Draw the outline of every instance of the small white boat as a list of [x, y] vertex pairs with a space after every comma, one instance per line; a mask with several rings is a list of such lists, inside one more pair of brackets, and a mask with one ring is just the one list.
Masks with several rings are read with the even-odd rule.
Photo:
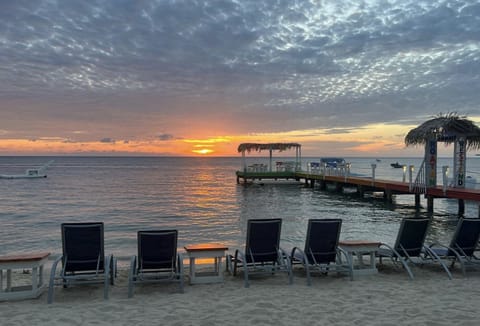
[[42, 166], [43, 167], [37, 168], [27, 169], [24, 174], [14, 174], [10, 175], [6, 174], [0, 174], [0, 179], [12, 179], [33, 178], [45, 178], [47, 177], [46, 170], [53, 162], [53, 160], [52, 160]]

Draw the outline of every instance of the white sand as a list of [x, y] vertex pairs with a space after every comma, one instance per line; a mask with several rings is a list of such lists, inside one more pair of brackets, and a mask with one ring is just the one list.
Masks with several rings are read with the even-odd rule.
[[39, 299], [9, 302], [0, 302], [0, 325], [162, 325], [378, 325], [479, 325], [480, 289], [480, 272], [471, 271], [465, 279], [456, 268], [453, 274], [455, 278], [450, 281], [439, 266], [427, 266], [413, 269], [416, 279], [411, 282], [404, 271], [387, 265], [383, 267], [378, 275], [357, 277], [353, 282], [348, 277], [334, 275], [314, 277], [312, 287], [306, 286], [305, 277], [300, 269], [296, 269], [293, 286], [288, 285], [287, 278], [283, 273], [270, 277], [254, 277], [249, 288], [244, 288], [242, 275], [235, 277], [227, 275], [224, 284], [185, 285], [185, 294], [178, 293], [176, 284], [144, 285], [136, 288], [135, 295], [132, 299], [127, 299], [127, 271], [122, 269], [115, 286], [111, 288], [109, 301], [103, 300], [103, 288], [99, 286], [80, 286], [67, 289], [56, 287], [54, 304], [48, 306], [46, 292]]

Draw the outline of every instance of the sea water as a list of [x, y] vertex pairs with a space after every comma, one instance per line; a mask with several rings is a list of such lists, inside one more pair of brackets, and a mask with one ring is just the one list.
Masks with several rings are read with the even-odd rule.
[[[247, 220], [255, 218], [283, 218], [281, 246], [288, 248], [304, 245], [307, 222], [309, 218], [339, 218], [343, 220], [341, 239], [354, 239], [373, 240], [393, 244], [402, 217], [429, 216], [422, 198], [422, 209], [415, 210], [413, 195], [395, 196], [393, 204], [385, 203], [381, 198], [369, 197], [361, 198], [353, 193], [343, 194], [305, 187], [303, 182], [287, 181], [266, 181], [237, 185], [235, 171], [242, 168], [242, 158], [131, 157], [0, 157], [0, 174], [22, 174], [26, 168], [38, 167], [53, 159], [54, 163], [47, 170], [48, 177], [39, 179], [0, 179], [0, 254], [48, 251], [55, 256], [61, 253], [61, 241], [60, 224], [66, 222], [105, 222], [105, 251], [120, 257], [127, 257], [137, 252], [137, 230], [175, 229], [179, 231], [179, 247], [189, 244], [208, 242], [220, 242], [233, 249], [244, 246]], [[375, 178], [400, 181], [404, 178], [402, 169], [392, 169], [390, 163], [397, 162], [419, 168], [422, 160], [418, 158], [379, 159], [365, 158], [347, 158], [353, 173], [372, 176], [372, 164], [376, 164]], [[436, 199], [432, 225], [427, 240], [448, 243], [458, 218], [456, 200]], [[467, 166], [468, 173], [475, 177], [480, 168], [480, 158], [468, 158]], [[478, 218], [478, 203], [467, 202], [465, 216]], [[451, 159], [440, 159], [438, 166], [452, 165]], [[305, 169], [307, 162], [319, 159], [303, 158], [302, 163]], [[268, 159], [253, 159], [268, 165]]]

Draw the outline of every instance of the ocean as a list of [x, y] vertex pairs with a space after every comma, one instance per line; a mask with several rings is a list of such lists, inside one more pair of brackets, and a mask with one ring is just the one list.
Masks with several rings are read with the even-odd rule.
[[[137, 246], [136, 238], [138, 230], [160, 229], [179, 229], [179, 248], [187, 244], [207, 242], [220, 242], [232, 249], [244, 247], [247, 220], [254, 218], [283, 218], [281, 247], [303, 246], [308, 218], [339, 218], [343, 220], [341, 239], [355, 239], [372, 240], [394, 244], [401, 217], [428, 216], [425, 199], [420, 210], [415, 209], [413, 195], [396, 196], [393, 204], [386, 203], [381, 199], [373, 197], [361, 198], [352, 193], [343, 194], [304, 187], [303, 182], [267, 181], [244, 185], [236, 183], [235, 171], [241, 169], [242, 162], [240, 157], [219, 158], [201, 157], [0, 157], [0, 174], [22, 174], [27, 168], [38, 167], [53, 159], [54, 163], [47, 170], [48, 177], [40, 179], [0, 179], [0, 254], [48, 251], [55, 256], [61, 253], [60, 223], [100, 221], [105, 223], [105, 251], [123, 259], [136, 254]], [[458, 218], [456, 200], [436, 199], [432, 225], [426, 241], [448, 243]], [[392, 169], [389, 164], [396, 161], [419, 168], [421, 158], [379, 158], [380, 163], [371, 158], [345, 158], [352, 164], [351, 172], [371, 176], [371, 164], [376, 163], [376, 178], [401, 181], [403, 177], [402, 169]], [[480, 158], [471, 157], [467, 162], [467, 173], [480, 181]], [[467, 202], [465, 217], [478, 217], [478, 203]], [[451, 159], [440, 159], [438, 166], [453, 165]], [[264, 158], [248, 158], [257, 162], [268, 163]], [[314, 158], [303, 158], [302, 163], [318, 160]]]

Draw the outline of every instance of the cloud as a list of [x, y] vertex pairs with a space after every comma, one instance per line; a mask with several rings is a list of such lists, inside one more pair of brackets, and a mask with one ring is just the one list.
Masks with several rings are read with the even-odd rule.
[[102, 143], [116, 143], [114, 142], [116, 141], [111, 138], [103, 138], [99, 141]]
[[[404, 0], [355, 2], [343, 0], [326, 2], [314, 1], [184, 1], [38, 1], [0, 1], [0, 121], [0, 133], [35, 138], [48, 133], [67, 138], [73, 133], [84, 140], [100, 139], [99, 130], [107, 129], [113, 137], [100, 140], [107, 143], [117, 139], [155, 138], [155, 130], [168, 127], [173, 133], [156, 136], [161, 140], [173, 140], [172, 134], [192, 137], [192, 121], [199, 125], [209, 125], [203, 119], [236, 133], [269, 132], [321, 128], [340, 133], [368, 124], [408, 121], [418, 124], [427, 116], [453, 111], [479, 116], [480, 51], [480, 4], [462, 0], [453, 2]], [[49, 124], [36, 130], [38, 115]]]
[[157, 138], [162, 141], [166, 141], [174, 139], [174, 136], [170, 134], [160, 134], [162, 135], [158, 135]]

